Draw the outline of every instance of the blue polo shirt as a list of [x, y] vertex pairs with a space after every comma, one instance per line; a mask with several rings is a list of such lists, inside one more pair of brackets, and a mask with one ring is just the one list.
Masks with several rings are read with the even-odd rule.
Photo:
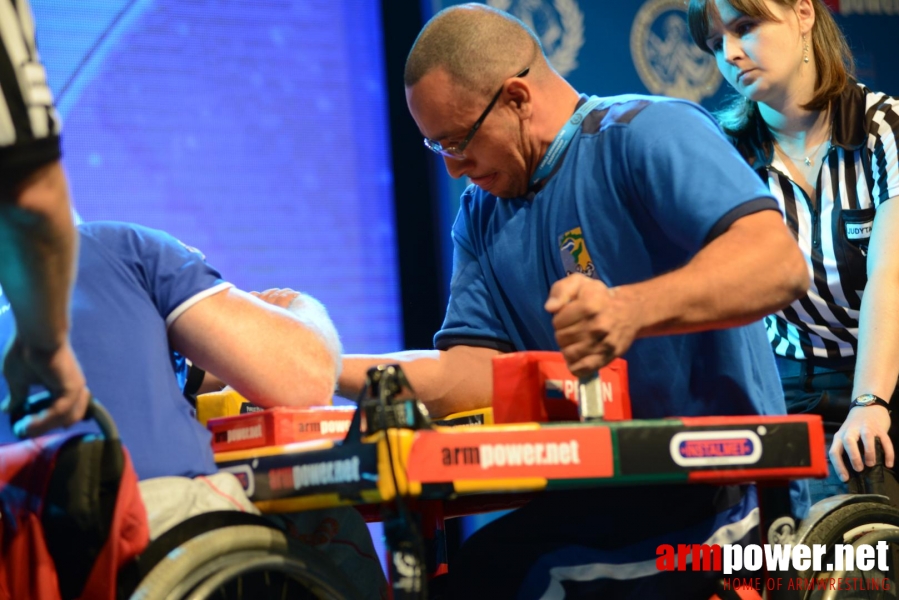
[[[700, 107], [684, 101], [656, 97], [622, 96], [607, 98], [587, 116], [544, 188], [523, 198], [501, 199], [472, 185], [465, 191], [453, 230], [454, 264], [450, 299], [443, 327], [434, 337], [437, 349], [460, 345], [487, 347], [503, 351], [558, 350], [550, 315], [543, 307], [553, 283], [577, 271], [613, 287], [645, 281], [684, 266], [707, 244], [743, 215], [779, 208], [766, 187], [723, 136], [713, 118]], [[526, 508], [482, 529], [482, 541], [521, 529], [548, 541], [530, 566], [518, 598], [552, 597], [566, 585], [584, 585], [593, 579], [641, 579], [655, 574], [655, 551], [659, 544], [713, 543], [747, 539], [759, 518], [754, 487], [723, 488], [695, 485], [582, 490], [561, 498], [551, 495], [537, 497]], [[706, 415], [770, 415], [786, 413], [775, 362], [761, 321], [744, 327], [638, 339], [626, 353], [633, 414], [635, 419]], [[804, 483], [794, 484], [794, 512], [801, 517], [808, 507]]]
[[[214, 473], [216, 469], [210, 445], [210, 434], [196, 419], [194, 410], [182, 395], [183, 360], [169, 348], [168, 327], [186, 310], [202, 299], [229, 287], [198, 251], [188, 247], [164, 232], [124, 223], [94, 222], [79, 225], [80, 245], [77, 278], [72, 297], [71, 341], [92, 393], [108, 408], [132, 457], [139, 479], [163, 476], [192, 476]], [[0, 347], [4, 347], [14, 330], [13, 316], [5, 297], [0, 296]], [[10, 430], [8, 415], [0, 415], [0, 444], [17, 440]], [[92, 422], [75, 425], [75, 430], [96, 430]], [[7, 394], [6, 382], [0, 376], [0, 394]]]
[[[558, 350], [550, 315], [543, 307], [552, 285], [573, 271], [584, 273], [612, 287], [645, 281], [683, 266], [700, 250], [738, 218], [757, 211], [779, 208], [764, 183], [754, 174], [720, 132], [711, 115], [689, 102], [653, 97], [625, 96], [608, 98], [587, 117], [554, 175], [540, 192], [516, 199], [500, 199], [471, 185], [464, 194], [453, 230], [454, 264], [449, 305], [442, 329], [436, 334], [435, 345], [442, 350], [460, 344], [495, 348], [503, 351]], [[627, 359], [634, 418], [707, 415], [784, 414], [784, 403], [774, 360], [761, 322], [738, 328], [638, 339], [622, 358]]]

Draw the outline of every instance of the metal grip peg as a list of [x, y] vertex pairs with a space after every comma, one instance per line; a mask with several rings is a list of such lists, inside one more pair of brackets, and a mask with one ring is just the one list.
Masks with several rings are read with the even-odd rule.
[[579, 378], [578, 391], [578, 408], [581, 421], [600, 419], [604, 418], [604, 409], [602, 393], [601, 379], [599, 372], [595, 372], [589, 376]]

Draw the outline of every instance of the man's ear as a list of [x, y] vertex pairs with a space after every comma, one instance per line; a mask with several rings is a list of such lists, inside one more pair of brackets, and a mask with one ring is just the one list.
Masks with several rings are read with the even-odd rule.
[[513, 78], [507, 84], [505, 92], [508, 104], [517, 112], [521, 118], [529, 118], [533, 109], [532, 96], [532, 91], [528, 83], [523, 78]]

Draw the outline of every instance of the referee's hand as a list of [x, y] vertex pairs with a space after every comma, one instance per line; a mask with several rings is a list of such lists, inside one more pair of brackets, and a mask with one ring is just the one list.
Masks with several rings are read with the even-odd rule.
[[14, 425], [14, 433], [20, 437], [34, 437], [56, 428], [69, 426], [83, 419], [88, 406], [90, 395], [80, 366], [68, 342], [52, 351], [27, 348], [17, 337], [7, 350], [4, 361], [4, 373], [9, 389], [9, 395], [0, 406], [4, 412], [14, 412], [27, 403], [30, 385], [43, 385], [55, 400], [52, 405], [32, 415], [26, 415]]
[[[893, 468], [895, 454], [888, 432], [891, 421], [889, 411], [884, 407], [877, 405], [857, 406], [852, 408], [843, 424], [835, 435], [829, 451], [830, 460], [840, 479], [845, 482], [849, 480], [849, 473], [843, 459], [843, 451], [848, 455], [851, 468], [860, 473], [866, 466], [871, 467], [876, 464], [875, 438], [879, 438], [883, 448], [885, 467]], [[859, 440], [864, 446], [864, 456], [859, 450]]]

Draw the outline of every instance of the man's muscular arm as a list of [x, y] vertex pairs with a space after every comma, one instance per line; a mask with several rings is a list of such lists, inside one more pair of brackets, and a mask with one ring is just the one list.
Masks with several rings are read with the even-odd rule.
[[492, 399], [492, 358], [500, 353], [494, 349], [466, 346], [455, 346], [447, 350], [409, 351], [380, 355], [345, 355], [343, 362], [343, 370], [338, 383], [339, 393], [348, 398], [356, 398], [363, 388], [368, 369], [379, 364], [399, 363], [415, 391], [417, 398], [424, 402], [432, 416], [439, 417], [452, 413], [489, 407]]
[[627, 351], [636, 338], [642, 337], [685, 333], [745, 325], [781, 308], [808, 291], [809, 279], [803, 257], [778, 212], [766, 210], [739, 218], [723, 233], [712, 241], [682, 268], [643, 282], [609, 289], [601, 282], [581, 276], [573, 276], [559, 281], [552, 288], [544, 308], [555, 315], [553, 319], [557, 340], [572, 372], [581, 375], [594, 371]]

